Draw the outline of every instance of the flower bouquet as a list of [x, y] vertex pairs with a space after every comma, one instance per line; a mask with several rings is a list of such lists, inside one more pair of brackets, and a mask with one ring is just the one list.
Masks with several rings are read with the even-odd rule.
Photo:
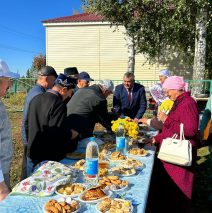
[[139, 132], [139, 127], [137, 123], [132, 119], [128, 117], [124, 118], [118, 118], [117, 120], [110, 122], [112, 123], [112, 127], [111, 127], [113, 132], [116, 133], [116, 131], [119, 125], [119, 123], [122, 123], [124, 126], [125, 131], [125, 135], [128, 136], [133, 139], [137, 139]]

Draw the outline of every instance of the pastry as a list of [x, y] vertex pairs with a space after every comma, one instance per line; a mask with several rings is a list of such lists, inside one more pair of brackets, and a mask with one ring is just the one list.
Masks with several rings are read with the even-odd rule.
[[83, 200], [88, 201], [97, 200], [106, 196], [106, 195], [103, 190], [102, 190], [100, 186], [92, 188], [88, 190], [87, 190], [83, 196], [82, 197]]
[[132, 212], [132, 205], [130, 201], [123, 200], [119, 199], [112, 199], [108, 198], [110, 199], [108, 200], [105, 199], [101, 201], [98, 206], [98, 210], [101, 212], [106, 213], [104, 212], [113, 213], [128, 213]]
[[111, 160], [125, 160], [126, 158], [127, 157], [123, 155], [119, 152], [112, 152], [111, 155]]
[[100, 187], [104, 189], [105, 187], [109, 187], [109, 189], [113, 190], [117, 190], [122, 188], [126, 186], [128, 186], [129, 182], [128, 184], [128, 181], [122, 180], [118, 178], [120, 177], [116, 176], [106, 176], [108, 177], [103, 177], [103, 179], [101, 180], [99, 180], [99, 185], [102, 186]]
[[72, 166], [76, 169], [83, 170], [85, 169], [85, 164], [87, 162], [83, 159], [82, 159], [78, 161], [73, 165], [75, 166]]
[[60, 202], [57, 201], [52, 199], [52, 200], [49, 201], [45, 204], [44, 209], [45, 209], [47, 213], [70, 213], [76, 211], [78, 208], [79, 210], [79, 203], [77, 201], [73, 200], [70, 203], [70, 204], [64, 201]]
[[73, 183], [75, 184], [68, 184], [60, 186], [57, 188], [57, 192], [63, 195], [72, 195], [81, 194], [86, 188], [81, 184]]
[[141, 149], [139, 148], [133, 148], [129, 150], [129, 154], [135, 155], [146, 156], [148, 153], [148, 151], [142, 148]]

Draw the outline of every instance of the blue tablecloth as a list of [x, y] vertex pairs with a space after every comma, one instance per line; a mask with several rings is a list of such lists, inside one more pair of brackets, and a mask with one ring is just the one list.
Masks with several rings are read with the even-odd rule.
[[[144, 163], [146, 167], [142, 171], [138, 173], [134, 176], [122, 178], [129, 181], [130, 185], [129, 189], [127, 191], [121, 192], [121, 196], [122, 195], [127, 193], [132, 195], [133, 201], [137, 203], [137, 205], [134, 205], [134, 211], [132, 212], [144, 213], [146, 208], [147, 201], [150, 183], [151, 177], [154, 161], [154, 147], [148, 147], [149, 151], [149, 155], [145, 157], [138, 158]], [[8, 196], [5, 200], [0, 203], [0, 213], [43, 213], [42, 209], [46, 201], [50, 199], [60, 197], [56, 195], [49, 197], [37, 197], [18, 195], [12, 195]], [[97, 212], [95, 210], [95, 205], [87, 204], [81, 204], [81, 208], [80, 212], [91, 213]], [[68, 164], [73, 164], [74, 160], [64, 159], [61, 163]]]

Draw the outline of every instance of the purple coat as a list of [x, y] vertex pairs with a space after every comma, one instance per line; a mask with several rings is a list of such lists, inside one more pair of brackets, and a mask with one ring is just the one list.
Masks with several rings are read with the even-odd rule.
[[[198, 126], [199, 118], [197, 106], [195, 101], [191, 98], [190, 93], [186, 92], [181, 95], [177, 97], [176, 101], [175, 101], [172, 109], [169, 114], [169, 115], [164, 123], [163, 127], [162, 132], [155, 136], [156, 143], [158, 143], [161, 145], [163, 139], [170, 137], [172, 137], [174, 133], [180, 134], [180, 123], [184, 123], [184, 132], [185, 138], [189, 140], [192, 144], [193, 160], [193, 165], [195, 164], [197, 144], [197, 141], [195, 140], [198, 130]], [[163, 165], [168, 174], [185, 195], [191, 200], [192, 194], [193, 183], [194, 177], [194, 170], [193, 166], [189, 167], [184, 167], [172, 164], [163, 161]]]

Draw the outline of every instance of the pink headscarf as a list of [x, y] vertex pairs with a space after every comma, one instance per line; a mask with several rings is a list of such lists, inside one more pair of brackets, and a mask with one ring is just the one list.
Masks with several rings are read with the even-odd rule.
[[185, 82], [183, 78], [184, 77], [178, 76], [172, 76], [168, 78], [167, 78], [163, 84], [163, 86], [162, 84], [163, 89], [174, 89], [179, 90], [184, 89], [182, 90], [188, 91], [188, 83]]

